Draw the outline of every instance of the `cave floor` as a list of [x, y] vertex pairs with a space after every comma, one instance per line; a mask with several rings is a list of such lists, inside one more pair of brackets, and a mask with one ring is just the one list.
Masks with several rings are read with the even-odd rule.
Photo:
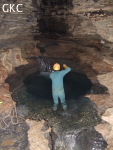
[[[17, 107], [20, 105], [25, 105], [29, 110], [29, 114], [25, 117], [27, 118], [38, 121], [44, 119], [48, 121], [48, 125], [51, 126], [56, 133], [54, 134], [59, 134], [60, 132], [64, 133], [68, 131], [73, 130], [79, 129], [92, 127], [98, 124], [101, 120], [98, 116], [97, 110], [94, 108], [94, 104], [91, 102], [89, 98], [83, 96], [78, 98], [79, 99], [73, 99], [67, 102], [69, 113], [71, 115], [66, 115], [65, 117], [62, 113], [62, 108], [60, 104], [56, 115], [53, 114], [52, 110], [52, 106], [53, 102], [51, 100], [45, 99], [38, 99], [27, 93], [26, 86], [23, 84], [17, 88], [13, 91], [12, 96], [13, 100], [17, 102]], [[20, 120], [22, 121], [22, 123], [14, 124], [12, 123], [8, 128], [4, 128], [4, 130], [0, 130], [1, 139], [0, 142], [1, 142], [0, 149], [3, 150], [29, 150], [27, 135], [27, 132], [28, 128], [24, 120]], [[8, 125], [9, 119], [9, 118], [7, 118], [6, 122]], [[5, 127], [5, 124], [2, 126]]]
[[59, 107], [57, 111], [56, 115], [54, 115], [52, 109], [53, 101], [48, 99], [38, 99], [27, 93], [25, 85], [22, 85], [20, 88], [15, 90], [12, 94], [13, 100], [15, 100], [18, 106], [19, 105], [25, 105], [30, 111], [28, 116], [27, 117], [27, 118], [39, 121], [39, 120], [43, 119], [48, 120], [50, 126], [54, 126], [56, 124], [58, 125], [59, 123], [59, 127], [63, 129], [61, 130], [66, 130], [72, 126], [74, 125], [74, 128], [77, 129], [84, 127], [89, 127], [94, 126], [99, 123], [101, 121], [98, 115], [98, 113], [94, 106], [94, 105], [90, 99], [86, 97], [83, 96], [78, 98], [79, 99], [74, 99], [67, 101], [69, 115], [63, 115], [63, 111], [61, 106], [59, 103]]

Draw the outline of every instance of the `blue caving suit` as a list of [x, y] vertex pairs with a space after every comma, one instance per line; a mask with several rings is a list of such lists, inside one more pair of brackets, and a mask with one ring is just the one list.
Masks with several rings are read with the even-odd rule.
[[68, 108], [67, 107], [67, 105], [65, 101], [65, 96], [63, 82], [63, 78], [65, 75], [66, 74], [70, 71], [72, 70], [70, 69], [72, 68], [68, 67], [64, 70], [60, 71], [55, 71], [51, 73], [50, 72], [50, 77], [52, 81], [52, 94], [54, 102], [53, 109], [54, 111], [57, 110], [58, 104], [58, 99], [59, 97], [63, 108], [64, 109]]

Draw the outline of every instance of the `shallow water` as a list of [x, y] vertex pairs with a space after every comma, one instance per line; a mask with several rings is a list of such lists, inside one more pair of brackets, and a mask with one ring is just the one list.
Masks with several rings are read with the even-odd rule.
[[[67, 115], [63, 116], [63, 112], [62, 107], [60, 103], [59, 104], [58, 110], [56, 115], [53, 114], [52, 110], [53, 102], [52, 97], [49, 98], [47, 94], [50, 89], [47, 85], [48, 82], [50, 86], [50, 83], [47, 77], [47, 75], [44, 77], [38, 75], [38, 84], [35, 78], [35, 82], [29, 81], [29, 86], [32, 87], [33, 93], [34, 91], [37, 95], [39, 94], [39, 97], [34, 96], [31, 94], [26, 91], [28, 91], [28, 87], [27, 87], [23, 84], [19, 87], [14, 90], [12, 94], [12, 96], [13, 100], [17, 102], [17, 105], [24, 105], [28, 108], [30, 112], [27, 118], [34, 119], [38, 121], [42, 119], [44, 119], [48, 121], [48, 125], [51, 126], [54, 132], [57, 136], [58, 137], [56, 141], [57, 141], [55, 145], [58, 148], [53, 147], [53, 150], [56, 150], [61, 149], [62, 144], [64, 148], [65, 146], [64, 150], [75, 150], [105, 150], [106, 144], [104, 140], [100, 134], [95, 131], [93, 127], [101, 122], [101, 120], [98, 115], [98, 113], [94, 106], [93, 102], [88, 98], [83, 96], [72, 96], [77, 92], [73, 92], [73, 90], [70, 92], [69, 88], [68, 89], [66, 94], [70, 94], [71, 95], [67, 95], [66, 99], [68, 107], [68, 111], [69, 115]], [[45, 82], [47, 87], [46, 89], [45, 87], [43, 91], [37, 94], [37, 92], [35, 92], [41, 88], [39, 83], [40, 83], [45, 86]], [[67, 82], [68, 88], [69, 86], [70, 82], [65, 81]], [[61, 144], [60, 146], [59, 144], [59, 139]], [[72, 88], [75, 90], [75, 87]], [[74, 80], [74, 82], [76, 81], [78, 80]], [[44, 92], [45, 90], [46, 94]]]
[[[77, 129], [83, 127], [94, 126], [100, 122], [100, 117], [99, 119], [98, 114], [95, 108], [93, 107], [94, 105], [90, 100], [89, 98], [83, 97], [78, 98], [80, 99], [75, 99], [68, 101], [67, 100], [68, 109], [71, 115], [71, 117], [66, 116], [65, 118], [62, 114], [63, 111], [60, 103], [59, 106], [56, 117], [57, 117], [56, 122], [59, 121], [59, 123], [62, 127], [64, 129], [70, 127], [71, 127], [72, 130], [73, 125], [75, 130], [75, 128]], [[17, 105], [26, 105], [30, 111], [28, 118], [39, 119], [43, 119], [43, 118], [47, 120], [48, 119], [54, 118], [54, 116], [52, 110], [53, 102], [52, 100], [44, 99], [37, 99], [31, 95], [27, 93], [25, 85], [23, 85], [18, 89], [14, 90], [13, 94], [12, 92], [12, 97], [17, 103]]]

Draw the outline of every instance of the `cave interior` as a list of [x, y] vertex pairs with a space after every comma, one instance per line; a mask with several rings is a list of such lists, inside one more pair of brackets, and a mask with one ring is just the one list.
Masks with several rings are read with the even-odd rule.
[[[112, 80], [113, 68], [113, 12], [112, 8], [113, 4], [112, 0], [106, 2], [103, 0], [53, 0], [27, 0], [23, 1], [15, 0], [11, 0], [6, 3], [15, 5], [22, 4], [21, 8], [22, 12], [8, 12], [6, 13], [1, 10], [0, 20], [1, 24], [0, 35], [0, 69], [1, 99], [0, 104], [1, 108], [0, 113], [1, 121], [0, 125], [1, 129], [0, 134], [2, 137], [0, 149], [4, 149], [15, 150], [16, 145], [22, 150], [32, 150], [32, 141], [27, 139], [27, 134], [28, 128], [25, 129], [26, 123], [22, 124], [20, 134], [17, 128], [20, 124], [15, 122], [15, 118], [18, 116], [27, 120], [27, 119], [38, 122], [44, 120], [46, 123], [44, 131], [50, 127], [53, 129], [45, 139], [49, 142], [48, 146], [50, 150], [57, 150], [61, 148], [61, 144], [69, 150], [72, 148], [72, 150], [88, 150], [92, 149], [99, 150], [112, 150], [112, 145], [108, 141], [112, 139], [111, 136], [106, 137], [102, 132], [95, 129], [95, 126], [106, 123], [102, 118], [107, 109], [113, 108], [112, 99], [113, 94], [112, 90], [113, 78]], [[63, 63], [72, 68], [71, 71], [65, 75], [63, 81], [65, 93], [65, 97], [68, 108], [68, 113], [64, 115], [60, 100], [59, 102], [57, 114], [54, 114], [52, 110], [53, 105], [52, 88], [52, 83], [49, 76], [53, 69], [53, 64], [58, 62], [61, 66], [61, 70], [63, 70]], [[5, 143], [6, 133], [10, 135], [11, 141], [14, 137], [16, 142], [8, 141], [10, 144]], [[19, 134], [26, 136], [26, 143], [19, 145], [19, 143], [25, 143], [22, 139], [18, 142]], [[0, 3], [1, 8], [2, 8], [6, 0], [2, 0]], [[17, 138], [12, 133], [8, 130], [15, 130]], [[109, 120], [110, 125], [112, 126], [111, 120]], [[108, 130], [111, 134], [112, 129]], [[69, 142], [70, 138], [74, 140]], [[25, 131], [25, 135], [21, 133]], [[107, 129], [109, 127], [105, 124]], [[42, 143], [39, 145], [43, 145], [43, 141]], [[70, 145], [73, 143], [74, 146]], [[108, 144], [108, 149], [106, 148]]]

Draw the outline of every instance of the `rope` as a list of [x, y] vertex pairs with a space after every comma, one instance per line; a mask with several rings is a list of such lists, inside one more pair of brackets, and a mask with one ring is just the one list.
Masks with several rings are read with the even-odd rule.
[[[2, 118], [0, 118], [0, 129], [5, 129], [9, 127], [11, 123], [14, 125], [22, 123], [25, 123], [23, 122], [19, 122], [19, 118], [23, 119], [25, 122], [25, 119], [24, 118], [17, 115], [17, 110], [15, 105], [13, 101], [13, 106], [14, 106], [12, 110], [11, 110], [9, 114]], [[8, 117], [10, 119], [9, 123], [6, 123], [5, 119], [6, 121]], [[14, 118], [16, 118], [16, 122], [14, 122]], [[3, 122], [5, 126], [4, 128], [2, 124], [3, 124]]]

